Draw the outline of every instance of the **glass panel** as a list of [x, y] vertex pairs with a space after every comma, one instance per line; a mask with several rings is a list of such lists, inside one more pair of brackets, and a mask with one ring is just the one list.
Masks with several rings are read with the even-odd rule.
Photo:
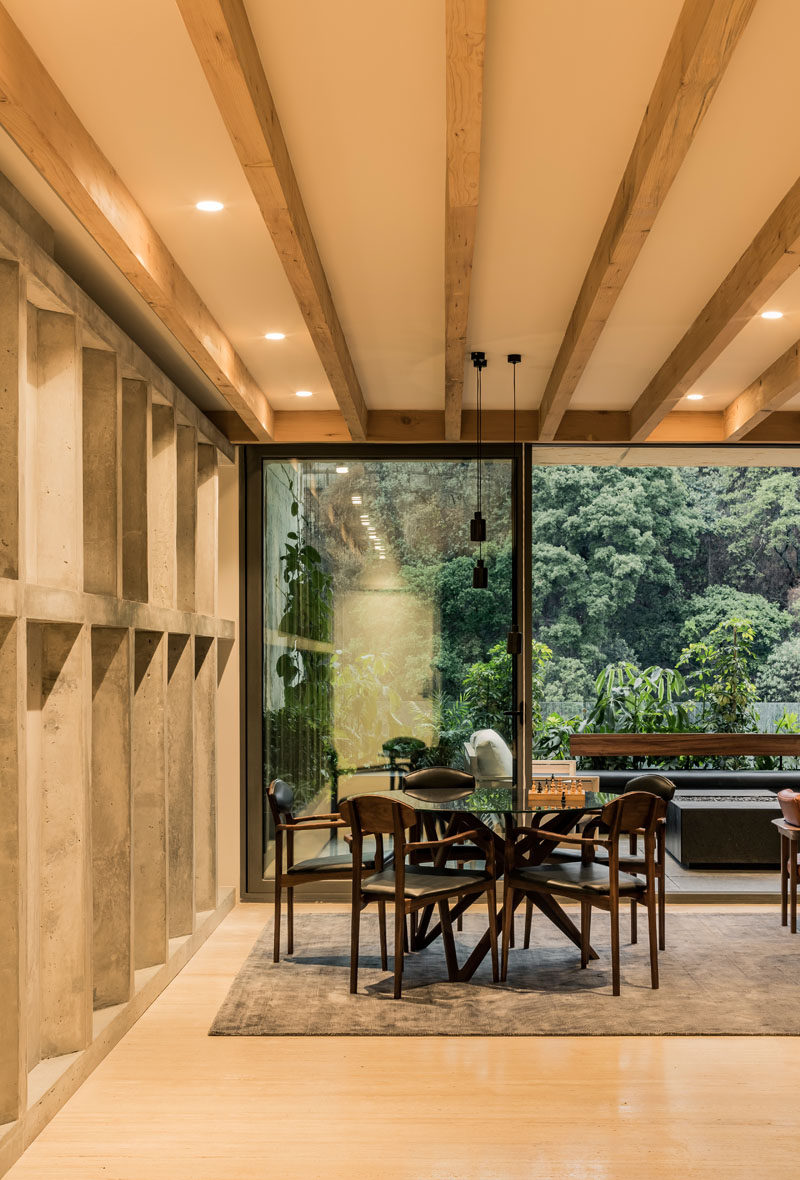
[[[572, 732], [800, 732], [800, 469], [750, 466], [659, 466], [656, 451], [651, 466], [538, 466], [532, 472], [532, 628], [534, 643], [534, 757], [566, 758]], [[780, 760], [774, 756], [723, 758], [699, 756], [605, 758], [605, 767], [776, 769]]]
[[[277, 776], [294, 787], [297, 814], [335, 811], [339, 798], [358, 792], [398, 786], [407, 768], [444, 764], [477, 771], [485, 783], [509, 781], [511, 773], [512, 658], [505, 652], [512, 604], [512, 461], [493, 459], [484, 462], [483, 496], [488, 538], [482, 549], [489, 573], [487, 589], [473, 589], [472, 572], [479, 548], [468, 537], [475, 496], [475, 463], [468, 460], [357, 459], [265, 460], [263, 466], [264, 524], [264, 787]], [[295, 849], [295, 859], [330, 851], [328, 832], [306, 833]], [[264, 803], [265, 876], [272, 857], [271, 819]], [[477, 752], [469, 743], [474, 732], [489, 729], [494, 735], [482, 735]]]

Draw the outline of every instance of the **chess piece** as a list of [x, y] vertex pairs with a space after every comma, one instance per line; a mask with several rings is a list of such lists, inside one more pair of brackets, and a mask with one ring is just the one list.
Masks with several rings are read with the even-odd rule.
[[566, 807], [566, 793], [565, 789], [562, 789], [561, 801], [561, 805], [562, 809]]

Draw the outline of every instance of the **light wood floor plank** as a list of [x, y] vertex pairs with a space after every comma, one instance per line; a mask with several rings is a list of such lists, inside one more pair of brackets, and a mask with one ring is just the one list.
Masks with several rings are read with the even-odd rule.
[[[800, 1055], [795, 1038], [209, 1038], [205, 1033], [234, 976], [270, 913], [266, 907], [245, 904], [237, 908], [7, 1174], [13, 1180], [256, 1180], [374, 1178], [381, 1180], [630, 1180], [695, 1177], [737, 1180], [768, 1174], [772, 1180], [797, 1174], [796, 1096], [800, 1087]], [[765, 922], [779, 921], [773, 907], [758, 906]]]

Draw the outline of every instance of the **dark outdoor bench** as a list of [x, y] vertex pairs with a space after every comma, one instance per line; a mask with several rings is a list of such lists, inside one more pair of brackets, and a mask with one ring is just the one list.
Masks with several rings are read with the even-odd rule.
[[[658, 769], [676, 785], [677, 791], [667, 810], [667, 850], [686, 868], [731, 868], [754, 867], [777, 868], [779, 864], [779, 837], [772, 821], [781, 814], [775, 796], [780, 789], [800, 790], [800, 770], [753, 771], [749, 770]], [[687, 755], [730, 757], [747, 755], [796, 756], [800, 753], [799, 735], [748, 735], [704, 734], [648, 735], [575, 735], [571, 743], [571, 754], [598, 758], [624, 755], [654, 761]], [[624, 792], [630, 780], [645, 772], [638, 770], [596, 770], [601, 791]]]

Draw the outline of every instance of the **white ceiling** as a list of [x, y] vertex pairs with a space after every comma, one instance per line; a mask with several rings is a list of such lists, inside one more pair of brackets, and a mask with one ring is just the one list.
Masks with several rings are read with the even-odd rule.
[[[444, 354], [444, 0], [407, 0], [400, 5], [361, 0], [248, 0], [247, 7], [328, 280], [369, 408], [443, 409]], [[487, 36], [480, 203], [471, 298], [469, 347], [485, 349], [491, 361], [483, 383], [487, 409], [511, 404], [506, 352], [521, 350], [520, 405], [537, 406], [594, 247], [619, 182], [680, 9], [677, 0], [490, 0]], [[4, 0], [5, 6], [226, 332], [276, 409], [332, 409], [336, 403], [173, 0]], [[630, 407], [797, 175], [800, 162], [800, 4], [795, 0], [760, 0], [572, 401], [575, 408], [624, 409]], [[215, 404], [207, 382], [85, 236], [6, 138], [0, 141], [0, 166], [56, 227], [62, 256], [138, 326], [140, 341], [150, 332], [159, 363], [170, 346], [190, 396]], [[791, 343], [800, 338], [800, 277], [795, 275], [770, 303], [787, 313], [781, 322], [751, 321], [696, 386], [706, 398], [679, 408], [722, 409]], [[201, 197], [216, 197], [227, 204], [222, 214], [202, 215], [193, 206]], [[288, 333], [281, 344], [262, 339], [269, 329]], [[298, 402], [296, 389], [312, 389], [315, 397]], [[464, 404], [474, 404], [469, 369]]]

